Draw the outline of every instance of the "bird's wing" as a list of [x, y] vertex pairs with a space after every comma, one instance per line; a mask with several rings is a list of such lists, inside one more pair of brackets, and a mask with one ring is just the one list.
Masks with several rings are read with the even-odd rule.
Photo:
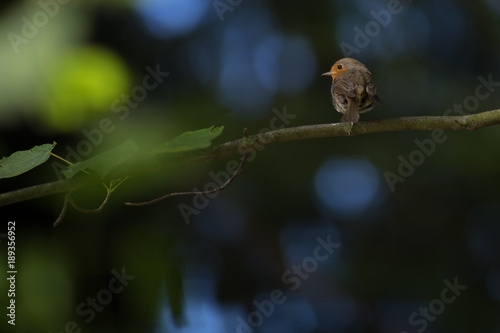
[[369, 81], [366, 86], [366, 90], [369, 96], [371, 96], [375, 102], [378, 102], [379, 104], [383, 104], [382, 103], [376, 93], [377, 89], [376, 85], [373, 82]]
[[339, 75], [334, 81], [332, 87], [332, 93], [334, 93], [351, 98], [356, 98], [356, 86], [354, 80], [356, 76], [357, 71], [353, 70], [346, 70]]

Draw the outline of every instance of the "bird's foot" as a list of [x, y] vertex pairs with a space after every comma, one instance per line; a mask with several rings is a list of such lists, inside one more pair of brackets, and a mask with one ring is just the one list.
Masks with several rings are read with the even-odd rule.
[[348, 131], [348, 136], [350, 136], [352, 132], [352, 129], [354, 125], [354, 122], [350, 122], [349, 124], [350, 124]]

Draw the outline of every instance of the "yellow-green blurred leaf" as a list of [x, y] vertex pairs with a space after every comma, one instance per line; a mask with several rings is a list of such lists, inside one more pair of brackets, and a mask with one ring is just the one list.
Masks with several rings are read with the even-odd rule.
[[131, 140], [128, 141], [114, 148], [97, 155], [89, 159], [69, 166], [67, 170], [63, 171], [64, 176], [68, 178], [72, 177], [81, 170], [88, 169], [96, 171], [101, 178], [105, 178], [114, 168], [126, 161], [131, 159], [136, 153], [138, 149], [137, 145]]
[[40, 97], [43, 121], [47, 124], [58, 131], [70, 131], [79, 128], [83, 122], [89, 119], [99, 117], [110, 111], [112, 103], [128, 90], [129, 84], [129, 75], [126, 67], [120, 58], [107, 49], [93, 47], [71, 50], [62, 56], [59, 63], [48, 76], [47, 85], [41, 92]]
[[153, 154], [172, 153], [204, 148], [211, 146], [211, 141], [217, 137], [223, 132], [224, 126], [216, 127], [213, 126], [211, 127], [194, 131], [189, 131], [182, 134], [168, 141], [163, 144], [158, 146], [153, 150]]

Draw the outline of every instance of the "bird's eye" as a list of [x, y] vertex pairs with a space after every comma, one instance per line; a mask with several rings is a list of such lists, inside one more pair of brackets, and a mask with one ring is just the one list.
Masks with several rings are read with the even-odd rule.
[[338, 65], [337, 67], [340, 71], [343, 67], [343, 65]]

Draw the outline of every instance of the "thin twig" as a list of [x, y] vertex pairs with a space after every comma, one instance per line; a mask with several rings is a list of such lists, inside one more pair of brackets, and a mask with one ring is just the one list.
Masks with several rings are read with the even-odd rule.
[[72, 165], [74, 164], [69, 161], [58, 155], [51, 152], [50, 155], [68, 164], [68, 165]]
[[221, 191], [229, 185], [237, 176], [241, 171], [248, 157], [248, 153], [246, 153], [241, 159], [240, 163], [237, 169], [229, 179], [225, 183], [218, 187], [208, 191], [200, 191], [178, 192], [172, 193], [149, 201], [136, 203], [129, 202], [125, 202], [125, 205], [132, 206], [143, 206], [153, 204], [162, 200], [172, 197], [176, 196], [199, 195], [205, 195], [210, 194]]
[[101, 212], [104, 208], [106, 204], [107, 204], [110, 197], [111, 192], [108, 188], [107, 191], [106, 196], [105, 198], [99, 207], [95, 209], [86, 209], [79, 206], [78, 205], [74, 200], [71, 195], [71, 193], [69, 193], [68, 198], [69, 203], [71, 204], [74, 209], [80, 212], [87, 214], [96, 214]]
[[[68, 165], [72, 165], [74, 164], [69, 161], [65, 159], [58, 155], [51, 152], [50, 155], [68, 164]], [[84, 169], [81, 170], [81, 171], [89, 175], [90, 173]], [[55, 146], [55, 141], [54, 144]]]
[[81, 208], [74, 200], [72, 196], [73, 191], [69, 191], [65, 193], [63, 208], [56, 221], [54, 222], [53, 227], [57, 227], [62, 221], [65, 216], [67, 210], [68, 204], [71, 204], [74, 209], [80, 212], [88, 214], [96, 214], [101, 212], [107, 204], [112, 192], [128, 178], [129, 177], [119, 180], [112, 180], [109, 187], [105, 183], [100, 183], [106, 188], [107, 194], [103, 201], [99, 207], [95, 209], [89, 209]]
[[57, 227], [62, 221], [64, 218], [66, 214], [69, 201], [68, 197], [70, 196], [70, 192], [67, 192], [65, 195], [64, 200], [63, 207], [57, 219], [56, 220], [53, 224], [53, 228]]

